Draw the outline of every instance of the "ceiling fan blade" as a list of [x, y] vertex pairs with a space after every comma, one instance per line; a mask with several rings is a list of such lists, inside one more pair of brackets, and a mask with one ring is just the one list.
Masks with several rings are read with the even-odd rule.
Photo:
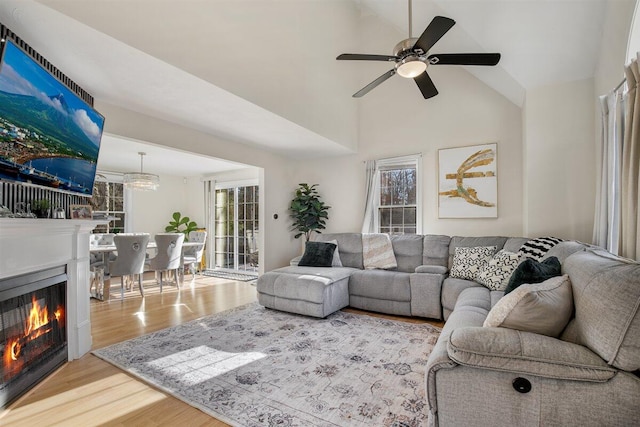
[[497, 64], [501, 57], [501, 53], [456, 53], [454, 54], [439, 54], [429, 55], [428, 60], [431, 65], [470, 65], [489, 66], [493, 66]]
[[353, 97], [358, 98], [363, 96], [376, 87], [397, 73], [395, 69], [392, 69], [387, 72], [376, 79], [354, 94]]
[[440, 16], [436, 16], [427, 27], [414, 45], [413, 50], [420, 49], [423, 51], [418, 54], [423, 54], [429, 51], [434, 44], [448, 31], [455, 25], [455, 21], [449, 18]]
[[433, 82], [426, 71], [413, 79], [416, 83], [423, 95], [426, 100], [437, 95], [438, 92]]
[[387, 55], [363, 54], [350, 54], [346, 53], [340, 55], [335, 59], [340, 60], [360, 60], [383, 61], [397, 61], [399, 57]]

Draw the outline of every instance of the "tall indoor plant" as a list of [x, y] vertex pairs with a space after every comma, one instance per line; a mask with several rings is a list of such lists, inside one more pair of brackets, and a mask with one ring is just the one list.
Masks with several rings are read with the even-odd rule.
[[309, 241], [312, 232], [322, 233], [318, 230], [326, 229], [327, 212], [330, 207], [325, 204], [320, 198], [320, 196], [316, 189], [317, 184], [309, 185], [301, 182], [295, 192], [295, 196], [291, 202], [289, 211], [293, 221], [292, 230], [299, 232], [293, 237], [298, 238], [304, 234], [306, 241]]

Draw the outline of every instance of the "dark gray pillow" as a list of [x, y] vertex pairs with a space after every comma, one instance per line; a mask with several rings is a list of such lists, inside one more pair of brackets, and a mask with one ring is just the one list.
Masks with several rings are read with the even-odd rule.
[[331, 267], [332, 265], [334, 252], [337, 246], [336, 244], [324, 242], [310, 242], [305, 243], [305, 251], [297, 266]]
[[561, 274], [561, 264], [557, 257], [552, 256], [541, 262], [528, 258], [521, 263], [514, 271], [504, 292], [504, 295], [506, 295], [518, 287], [523, 284], [530, 284], [541, 283], [553, 277], [560, 276]]

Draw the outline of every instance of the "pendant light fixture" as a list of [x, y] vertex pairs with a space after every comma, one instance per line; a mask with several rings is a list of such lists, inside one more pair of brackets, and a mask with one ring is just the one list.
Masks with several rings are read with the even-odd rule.
[[143, 158], [146, 153], [144, 152], [137, 152], [140, 156], [140, 172], [134, 172], [124, 173], [123, 180], [124, 187], [135, 190], [150, 191], [156, 190], [159, 186], [159, 176], [157, 175], [143, 172]]

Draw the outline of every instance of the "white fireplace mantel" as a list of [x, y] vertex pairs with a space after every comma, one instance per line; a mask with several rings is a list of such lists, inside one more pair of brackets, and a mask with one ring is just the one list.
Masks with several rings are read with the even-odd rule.
[[10, 218], [0, 218], [0, 280], [11, 277], [60, 266], [66, 266], [67, 278], [67, 304], [66, 313], [68, 337], [69, 360], [78, 359], [91, 349], [92, 342], [90, 316], [89, 275], [89, 233], [98, 225], [106, 221], [84, 220]]

